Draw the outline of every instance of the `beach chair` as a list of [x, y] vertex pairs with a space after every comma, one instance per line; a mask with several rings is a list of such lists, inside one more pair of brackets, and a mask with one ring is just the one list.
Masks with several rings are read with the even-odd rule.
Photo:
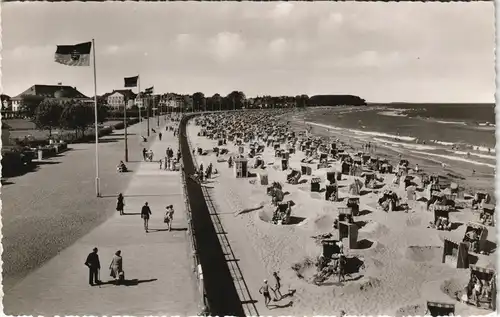
[[448, 237], [444, 238], [443, 245], [443, 250], [442, 263], [446, 263], [450, 265], [455, 268], [469, 268], [469, 246], [466, 242], [456, 241]]
[[455, 313], [455, 304], [439, 302], [435, 302], [427, 301], [427, 311], [426, 315], [429, 315], [433, 317], [454, 315]]
[[335, 258], [339, 256], [341, 251], [339, 246], [338, 244], [339, 240], [329, 239], [325, 239], [321, 241], [322, 247], [322, 256], [327, 259], [330, 259]]
[[317, 177], [311, 179], [311, 192], [319, 192], [320, 190], [320, 185], [321, 179]]
[[334, 201], [334, 202], [338, 200], [338, 188], [336, 184], [329, 184], [331, 185], [326, 185], [325, 198], [325, 200], [330, 201]]
[[371, 182], [375, 180], [375, 174], [370, 172], [365, 172], [361, 174], [361, 177], [364, 177], [364, 186], [367, 188], [373, 188], [373, 182]]
[[288, 159], [282, 159], [281, 162], [282, 171], [284, 171], [288, 169]]
[[483, 204], [482, 210], [479, 216], [480, 222], [485, 225], [490, 226], [495, 226], [495, 214], [494, 216], [495, 210], [495, 205], [491, 204]]
[[[471, 304], [481, 308], [489, 309], [495, 311], [496, 309], [496, 271], [493, 269], [485, 268], [474, 265], [470, 265], [470, 274], [469, 281], [465, 289], [466, 291], [467, 304]], [[480, 281], [482, 285], [480, 293], [475, 296], [472, 294], [474, 286], [476, 281]]]
[[300, 172], [296, 170], [292, 170], [292, 172], [291, 173], [287, 175], [287, 182], [290, 184], [297, 185], [301, 176], [301, 174]]
[[357, 197], [349, 197], [346, 203], [347, 207], [351, 208], [351, 212], [353, 216], [357, 216], [359, 213], [359, 209], [360, 199]]
[[349, 249], [355, 249], [357, 246], [358, 233], [358, 229], [357, 224], [344, 221], [339, 221], [338, 224], [338, 236], [340, 241], [341, 241], [345, 238], [347, 238], [348, 244], [349, 245], [347, 245]]
[[[433, 209], [434, 213], [434, 223], [433, 223], [436, 228], [439, 229], [442, 227], [444, 229], [450, 230], [451, 228], [451, 224], [449, 221], [449, 217], [450, 207], [448, 206], [438, 205], [434, 205]], [[446, 219], [443, 223], [442, 219]]]
[[[488, 234], [488, 230], [487, 227], [478, 223], [468, 222], [466, 228], [464, 236], [461, 242], [467, 243], [471, 251], [475, 253], [480, 253], [486, 251], [486, 246]], [[475, 231], [477, 237], [476, 241], [470, 239], [468, 233], [474, 231]]]
[[354, 223], [352, 209], [351, 207], [344, 206], [346, 207], [338, 207], [338, 221], [341, 222]]

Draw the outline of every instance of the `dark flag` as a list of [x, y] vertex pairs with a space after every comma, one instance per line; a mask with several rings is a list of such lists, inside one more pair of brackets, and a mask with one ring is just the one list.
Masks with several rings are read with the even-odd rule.
[[124, 78], [125, 84], [124, 86], [127, 87], [137, 87], [139, 76], [133, 76], [135, 77]]
[[55, 62], [65, 65], [70, 66], [90, 66], [90, 53], [92, 46], [92, 42], [88, 42], [75, 45], [58, 45], [55, 54]]
[[145, 90], [145, 94], [152, 94], [154, 89], [154, 86], [151, 87], [146, 89]]

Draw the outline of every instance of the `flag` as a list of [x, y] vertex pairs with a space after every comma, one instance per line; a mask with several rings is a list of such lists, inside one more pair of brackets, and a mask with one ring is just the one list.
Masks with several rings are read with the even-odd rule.
[[124, 86], [127, 87], [137, 87], [139, 76], [135, 76], [135, 77], [124, 78], [125, 84]]
[[154, 89], [154, 86], [151, 87], [144, 90], [146, 91], [143, 93], [148, 94], [152, 94]]
[[83, 43], [74, 45], [58, 45], [55, 54], [55, 62], [65, 65], [70, 66], [90, 66], [90, 53], [92, 45], [92, 42]]

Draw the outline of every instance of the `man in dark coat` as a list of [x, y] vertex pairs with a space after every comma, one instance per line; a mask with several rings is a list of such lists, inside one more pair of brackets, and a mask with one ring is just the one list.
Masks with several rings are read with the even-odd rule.
[[150, 216], [152, 213], [150, 207], [149, 208], [148, 203], [147, 201], [143, 207], [142, 206], [141, 213], [141, 218], [143, 218], [144, 222], [144, 228], [146, 233], [148, 233], [148, 224]]
[[100, 263], [98, 253], [97, 255], [98, 249], [94, 247], [93, 251], [88, 256], [85, 263], [84, 263], [89, 269], [89, 283], [92, 287], [96, 284], [100, 284], [100, 282], [98, 278], [98, 272], [100, 269]]

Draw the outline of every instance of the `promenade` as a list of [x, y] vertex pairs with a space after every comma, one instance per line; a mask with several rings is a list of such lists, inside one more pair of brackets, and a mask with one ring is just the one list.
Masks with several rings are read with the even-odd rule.
[[[128, 187], [124, 190], [126, 215], [120, 216], [117, 212], [106, 221], [78, 240], [14, 286], [4, 300], [4, 313], [11, 315], [29, 314], [36, 315], [191, 315], [198, 313], [200, 301], [197, 290], [196, 278], [194, 274], [186, 220], [185, 207], [179, 172], [160, 171], [158, 162], [141, 162], [136, 164], [130, 164], [133, 173]], [[103, 285], [92, 287], [88, 285], [88, 270], [84, 265], [86, 257], [93, 247], [97, 247], [102, 269], [100, 275]], [[121, 250], [126, 280], [126, 285], [118, 286], [107, 283], [110, 279], [108, 266], [116, 250]], [[158, 138], [151, 141], [150, 148], [155, 154], [155, 160], [162, 158], [168, 145], [177, 152], [178, 142], [171, 132], [166, 132], [163, 125], [162, 132], [164, 136], [161, 142]], [[139, 213], [142, 206], [147, 200], [152, 211], [149, 227], [149, 233], [145, 234]], [[174, 205], [175, 212], [172, 232], [167, 231], [163, 219], [165, 205]]]

